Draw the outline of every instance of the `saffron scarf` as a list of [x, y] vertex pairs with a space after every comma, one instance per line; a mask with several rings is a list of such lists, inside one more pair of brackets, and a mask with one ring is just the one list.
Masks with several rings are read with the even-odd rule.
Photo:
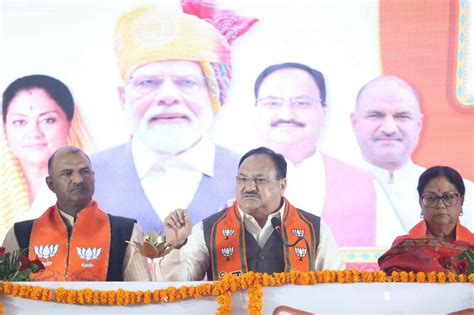
[[[248, 272], [246, 252], [245, 232], [244, 221], [238, 209], [237, 201], [214, 223], [211, 229], [210, 244], [211, 270], [214, 280], [222, 278], [226, 273], [239, 274]], [[308, 220], [294, 207], [285, 199], [285, 206], [281, 228], [282, 232], [285, 273], [293, 270], [304, 271], [314, 271], [316, 252], [316, 233], [313, 224]], [[300, 239], [302, 240], [292, 247], [286, 246], [285, 244], [292, 244]], [[303, 237], [308, 241], [308, 247], [304, 241]]]
[[95, 201], [91, 201], [87, 206], [78, 213], [69, 239], [67, 227], [61, 216], [56, 205], [51, 207], [40, 217], [34, 221], [31, 233], [29, 247], [29, 259], [39, 258], [46, 268], [43, 272], [31, 274], [32, 279], [38, 281], [105, 281], [107, 277], [111, 239], [111, 229], [108, 215], [99, 209]]

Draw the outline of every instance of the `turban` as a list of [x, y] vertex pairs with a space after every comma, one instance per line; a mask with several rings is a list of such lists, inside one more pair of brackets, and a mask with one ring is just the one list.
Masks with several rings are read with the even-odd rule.
[[[205, 76], [213, 109], [216, 112], [224, 102], [231, 77], [231, 57], [230, 42], [248, 30], [258, 20], [254, 19], [236, 18], [232, 11], [226, 11], [222, 10], [223, 14], [213, 7], [194, 0], [186, 0], [182, 2], [184, 10], [191, 14], [176, 12], [171, 13], [156, 6], [150, 5], [135, 8], [120, 17], [116, 26], [114, 38], [114, 48], [121, 77], [125, 82], [129, 77], [139, 66], [156, 61], [175, 60], [186, 60], [199, 62]], [[214, 26], [216, 20], [220, 26]], [[194, 15], [201, 15], [202, 19]]]

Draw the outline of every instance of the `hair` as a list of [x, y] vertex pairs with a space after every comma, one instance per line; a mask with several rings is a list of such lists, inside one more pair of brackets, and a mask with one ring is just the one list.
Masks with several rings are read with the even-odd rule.
[[74, 101], [71, 93], [68, 87], [62, 82], [52, 77], [44, 75], [30, 75], [15, 80], [4, 90], [2, 101], [2, 119], [5, 124], [8, 108], [13, 98], [23, 91], [35, 88], [38, 88], [43, 90], [60, 106], [65, 113], [68, 121], [71, 121], [74, 115]]
[[272, 160], [276, 170], [277, 179], [281, 179], [286, 178], [287, 170], [287, 164], [283, 155], [275, 152], [267, 147], [258, 147], [260, 148], [253, 149], [244, 154], [240, 160], [238, 167], [240, 168], [241, 164], [248, 158], [254, 155], [265, 155], [269, 156]]
[[439, 177], [443, 177], [447, 179], [450, 183], [454, 185], [462, 197], [465, 193], [465, 188], [463, 180], [460, 174], [454, 169], [448, 166], [433, 166], [423, 172], [419, 178], [417, 189], [420, 197], [421, 197], [426, 186], [431, 180]]
[[265, 78], [269, 75], [274, 72], [282, 69], [293, 68], [302, 70], [306, 72], [311, 75], [319, 89], [322, 107], [327, 107], [326, 100], [326, 89], [324, 76], [321, 72], [301, 63], [296, 63], [290, 62], [288, 63], [284, 63], [271, 65], [262, 71], [257, 78], [254, 85], [254, 92], [255, 98], [258, 98], [259, 90], [262, 83]]
[[70, 153], [74, 154], [81, 153], [85, 156], [86, 156], [90, 163], [90, 159], [88, 155], [79, 148], [72, 146], [65, 146], [56, 150], [51, 156], [48, 160], [48, 175], [52, 177], [53, 165], [54, 161], [57, 155], [61, 153], [61, 154], [66, 153]]

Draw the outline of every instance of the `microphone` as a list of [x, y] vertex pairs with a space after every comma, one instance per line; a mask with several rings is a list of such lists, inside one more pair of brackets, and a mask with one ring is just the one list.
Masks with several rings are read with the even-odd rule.
[[[298, 237], [298, 238], [293, 244], [289, 244], [284, 241], [282, 236], [281, 227], [281, 221], [279, 218], [275, 217], [274, 216], [271, 220], [271, 223], [273, 228], [280, 239], [285, 246], [290, 247], [296, 246], [301, 240], [305, 240], [307, 244], [307, 240], [303, 237]], [[310, 247], [308, 246], [307, 246], [308, 248]]]

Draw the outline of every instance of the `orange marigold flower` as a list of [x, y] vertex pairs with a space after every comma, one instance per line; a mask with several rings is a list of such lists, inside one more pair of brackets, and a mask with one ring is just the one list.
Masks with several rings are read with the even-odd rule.
[[345, 275], [344, 271], [340, 270], [338, 271], [337, 272], [337, 282], [340, 283], [345, 283], [346, 281], [346, 273]]
[[375, 277], [377, 282], [381, 282], [382, 283], [387, 281], [387, 275], [384, 271], [380, 270], [375, 272]]
[[139, 290], [137, 291], [136, 292], [136, 300], [138, 304], [142, 303], [143, 299], [143, 291]]
[[98, 290], [94, 290], [93, 295], [93, 304], [95, 305], [99, 305], [100, 303], [100, 291]]
[[408, 282], [408, 273], [405, 271], [404, 271], [400, 272], [401, 283], [402, 282]]
[[130, 304], [133, 305], [137, 303], [137, 297], [136, 292], [131, 291], [129, 296], [130, 298]]
[[79, 290], [77, 293], [77, 302], [80, 304], [85, 304], [85, 297], [83, 291], [84, 290]]
[[452, 283], [456, 282], [456, 275], [454, 273], [450, 272], [448, 274], [448, 280], [451, 284]]
[[428, 282], [431, 283], [436, 283], [438, 278], [437, 275], [438, 274], [434, 271], [427, 273]]
[[437, 281], [440, 283], [445, 283], [446, 281], [446, 274], [444, 272], [441, 272], [437, 273]]
[[32, 286], [28, 285], [21, 285], [20, 287], [19, 296], [23, 298], [28, 298], [30, 297], [31, 289], [32, 291]]
[[144, 293], [144, 299], [143, 297], [144, 304], [151, 304], [151, 299], [152, 299], [151, 295], [151, 291], [150, 290], [146, 290]]
[[108, 292], [106, 291], [100, 291], [100, 304], [103, 305], [107, 304], [108, 300]]
[[68, 304], [76, 304], [77, 298], [77, 291], [75, 290], [67, 290], [67, 294], [66, 301]]
[[401, 280], [400, 273], [396, 271], [393, 271], [391, 274], [391, 281], [394, 282], [400, 282]]
[[416, 282], [420, 283], [424, 283], [426, 278], [426, 274], [423, 272], [417, 272], [416, 275]]
[[161, 302], [160, 295], [160, 290], [154, 290], [152, 293], [152, 298], [154, 303], [157, 303]]
[[108, 291], [107, 292], [107, 304], [111, 305], [115, 305], [116, 303], [116, 291], [110, 290]]
[[472, 273], [468, 275], [468, 279], [471, 284], [474, 284], [474, 273]]
[[20, 289], [20, 285], [14, 285], [12, 289], [11, 295], [15, 297], [19, 295]]
[[41, 298], [43, 289], [39, 286], [34, 286], [31, 293], [30, 298], [34, 300], [40, 300]]
[[5, 283], [3, 283], [3, 291], [4, 293], [9, 295], [9, 293], [10, 295], [13, 288], [13, 284], [9, 282]]
[[65, 288], [59, 287], [61, 288], [57, 288], [55, 292], [56, 292], [56, 301], [60, 303], [64, 303], [67, 294], [67, 290]]
[[188, 287], [186, 286], [181, 286], [178, 290], [180, 300], [181, 299], [186, 299], [188, 296]]
[[51, 289], [47, 288], [43, 288], [41, 294], [41, 300], [44, 301], [52, 301], [54, 298], [54, 293]]

